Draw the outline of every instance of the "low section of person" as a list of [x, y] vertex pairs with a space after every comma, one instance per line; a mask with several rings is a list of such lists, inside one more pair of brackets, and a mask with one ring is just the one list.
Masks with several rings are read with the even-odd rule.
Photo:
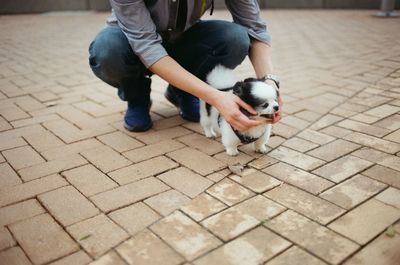
[[[148, 131], [152, 126], [150, 111], [152, 102], [150, 98], [151, 86], [151, 75], [156, 74], [169, 83], [164, 96], [179, 108], [181, 117], [187, 121], [199, 122], [199, 98], [216, 107], [222, 116], [235, 128], [240, 131], [245, 131], [254, 126], [260, 125], [260, 121], [250, 120], [240, 110], [240, 106], [255, 115], [255, 111], [252, 108], [233, 94], [216, 90], [204, 82], [208, 73], [218, 64], [233, 69], [249, 56], [257, 77], [261, 78], [269, 75], [266, 81], [276, 87], [277, 81], [274, 77], [271, 59], [270, 37], [265, 22], [261, 19], [259, 6], [257, 0], [227, 0], [226, 5], [232, 16], [233, 22], [218, 20], [201, 20], [202, 15], [208, 11], [213, 12], [214, 4], [212, 0], [165, 0], [110, 0], [112, 8], [112, 15], [107, 21], [107, 25], [97, 35], [89, 47], [89, 64], [96, 76], [108, 84], [117, 88], [119, 97], [128, 103], [123, 126], [130, 131]], [[280, 120], [280, 112], [269, 122], [274, 123]]]

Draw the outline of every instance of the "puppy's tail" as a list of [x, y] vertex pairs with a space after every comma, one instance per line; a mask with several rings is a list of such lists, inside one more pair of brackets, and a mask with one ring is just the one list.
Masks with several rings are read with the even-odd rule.
[[221, 65], [217, 65], [207, 76], [207, 83], [211, 85], [213, 87], [219, 89], [224, 89], [229, 88], [234, 86], [237, 81], [233, 73], [233, 70], [225, 67]]

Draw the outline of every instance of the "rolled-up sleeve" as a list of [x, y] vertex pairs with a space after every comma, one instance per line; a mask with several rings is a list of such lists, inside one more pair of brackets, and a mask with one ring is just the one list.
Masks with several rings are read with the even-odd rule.
[[126, 36], [131, 46], [133, 51], [140, 59], [144, 65], [148, 68], [153, 64], [162, 58], [168, 55], [162, 44], [162, 37], [156, 32], [156, 27], [143, 0], [110, 0], [111, 4], [118, 22], [118, 24]]
[[266, 23], [260, 16], [260, 10], [259, 5], [257, 0], [225, 0], [226, 5], [232, 15], [234, 22], [243, 26], [247, 28], [248, 34], [252, 37], [269, 45], [271, 45], [271, 37], [267, 29]]

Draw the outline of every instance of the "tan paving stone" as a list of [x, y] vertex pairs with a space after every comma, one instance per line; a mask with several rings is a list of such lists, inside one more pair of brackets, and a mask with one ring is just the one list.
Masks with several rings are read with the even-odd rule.
[[288, 239], [299, 245], [323, 260], [334, 264], [338, 264], [357, 250], [359, 246], [351, 241], [320, 225], [290, 210], [289, 210], [268, 222], [264, 225]]
[[296, 264], [301, 265], [299, 264], [316, 265], [326, 265], [326, 263], [319, 259], [311, 255], [297, 246], [293, 246], [275, 258], [264, 264], [267, 265], [283, 265]]
[[36, 200], [32, 199], [23, 202], [12, 205], [6, 207], [0, 208], [0, 227], [8, 225], [37, 215], [41, 214], [45, 212], [45, 210]]
[[356, 132], [353, 133], [348, 135], [344, 137], [346, 140], [350, 141], [366, 146], [385, 152], [393, 154], [400, 151], [400, 144], [395, 143], [385, 140], [383, 140], [379, 138]]
[[112, 212], [108, 216], [115, 222], [125, 229], [129, 234], [134, 235], [147, 227], [162, 217], [158, 214], [148, 206], [141, 202], [129, 206]]
[[102, 211], [107, 212], [139, 201], [169, 189], [170, 188], [154, 177], [150, 177], [145, 179], [132, 183], [101, 193], [95, 195], [90, 198], [92, 202], [102, 210]]
[[221, 143], [211, 139], [206, 138], [205, 136], [198, 134], [190, 134], [179, 138], [177, 140], [192, 148], [196, 149], [204, 153], [209, 155], [213, 155], [221, 152], [224, 151], [224, 147]]
[[102, 146], [100, 147], [83, 151], [81, 153], [83, 156], [98, 168], [105, 173], [121, 168], [127, 166], [131, 164], [131, 162], [115, 151], [107, 146]]
[[400, 172], [379, 165], [375, 165], [362, 173], [364, 175], [377, 180], [398, 188], [400, 188]]
[[289, 139], [282, 144], [283, 146], [288, 147], [297, 151], [301, 152], [305, 152], [315, 148], [319, 146], [319, 145], [306, 140], [301, 139], [301, 138], [294, 137]]
[[395, 142], [400, 143], [400, 130], [397, 130], [392, 133], [384, 137], [385, 140], [387, 140]]
[[40, 154], [48, 160], [53, 160], [58, 158], [62, 158], [66, 156], [71, 156], [69, 155], [77, 154], [85, 150], [92, 149], [103, 145], [97, 140], [95, 139], [87, 139], [89, 140], [85, 140], [66, 145], [53, 148], [49, 149], [40, 153]]
[[171, 139], [173, 139], [181, 136], [186, 135], [191, 133], [192, 132], [182, 127], [173, 127], [175, 128], [171, 128], [160, 130], [138, 135], [136, 138], [141, 141], [147, 144], [152, 144], [166, 140]]
[[278, 123], [274, 125], [273, 129], [273, 133], [286, 139], [287, 139], [293, 136], [299, 132], [299, 129], [286, 125], [282, 123]]
[[133, 162], [138, 162], [155, 157], [166, 154], [166, 153], [174, 151], [181, 148], [185, 147], [184, 145], [174, 140], [169, 139], [171, 140], [167, 140], [153, 144], [148, 145], [123, 153], [123, 155]]
[[86, 165], [79, 167], [63, 172], [62, 175], [65, 176], [68, 181], [69, 182], [82, 193], [86, 196], [91, 196], [104, 191], [117, 187], [118, 185], [114, 182], [106, 175], [92, 165]]
[[311, 126], [310, 129], [315, 130], [319, 130], [334, 124], [343, 119], [342, 117], [336, 115], [328, 114], [327, 114], [320, 119]]
[[348, 265], [372, 265], [376, 264], [385, 265], [393, 265], [398, 263], [400, 250], [400, 235], [396, 234], [393, 238], [389, 237], [384, 234], [382, 234], [359, 252], [357, 253], [347, 261], [343, 264]]
[[124, 240], [128, 238], [128, 234], [104, 215], [100, 214], [100, 215], [94, 217], [68, 227], [67, 226], [67, 230], [74, 238], [92, 257], [97, 258], [104, 254], [109, 250], [117, 245]]
[[388, 156], [389, 156], [389, 154], [382, 152], [368, 147], [364, 147], [352, 153], [351, 155], [376, 163], [378, 163]]
[[97, 137], [100, 141], [107, 145], [111, 147], [118, 152], [125, 152], [132, 149], [143, 146], [144, 144], [125, 134], [121, 132], [114, 132], [109, 134], [108, 134]]
[[266, 167], [276, 163], [279, 162], [279, 161], [267, 155], [264, 155], [259, 158], [255, 160], [251, 161], [253, 162], [248, 163], [248, 165], [256, 169], [260, 170], [265, 168]]
[[46, 150], [58, 147], [65, 145], [62, 141], [53, 134], [48, 131], [45, 131], [41, 133], [31, 134], [25, 135], [24, 138], [34, 149], [40, 152], [46, 151]]
[[8, 130], [14, 128], [2, 117], [0, 117], [0, 132], [3, 131]]
[[45, 162], [45, 160], [34, 150], [31, 147], [27, 146], [23, 146], [25, 147], [21, 147], [9, 150], [3, 152], [4, 157], [6, 158], [7, 162], [11, 164], [13, 168], [18, 170], [19, 169]]
[[0, 251], [12, 247], [16, 245], [16, 241], [15, 240], [6, 227], [0, 227]]
[[[43, 264], [77, 251], [79, 247], [63, 229], [47, 214], [43, 214], [11, 225], [9, 227], [12, 233], [20, 245], [22, 247], [34, 264]], [[44, 237], [47, 240], [43, 240]]]
[[304, 215], [324, 225], [328, 223], [345, 212], [344, 210], [337, 206], [318, 197], [312, 195], [299, 189], [298, 189], [285, 184], [263, 194], [267, 197], [282, 204], [283, 205]]
[[68, 256], [61, 259], [57, 261], [50, 263], [50, 265], [72, 265], [70, 264], [79, 265], [85, 265], [91, 262], [92, 260], [85, 252], [81, 250]]
[[159, 213], [165, 216], [169, 215], [169, 214], [190, 202], [190, 198], [186, 196], [175, 190], [169, 190], [149, 198], [144, 201], [144, 202]]
[[343, 137], [351, 133], [352, 131], [339, 127], [335, 126], [329, 126], [320, 131], [322, 133], [335, 137]]
[[203, 153], [194, 149], [188, 148], [184, 148], [167, 154], [168, 156], [187, 167], [204, 176], [219, 170], [225, 167], [225, 164], [211, 157], [210, 157]]
[[195, 265], [206, 265], [210, 264], [231, 265], [242, 265], [261, 264], [267, 260], [291, 245], [291, 243], [271, 232], [263, 227], [258, 227], [208, 254], [194, 262]]
[[394, 115], [383, 119], [379, 119], [379, 121], [373, 124], [376, 126], [384, 128], [391, 130], [396, 130], [400, 128], [400, 115]]
[[126, 167], [117, 170], [109, 173], [108, 175], [117, 182], [121, 185], [140, 180], [146, 178], [150, 176], [156, 175], [168, 170], [174, 168], [179, 165], [167, 157], [161, 156], [151, 159]]
[[21, 179], [19, 177], [16, 173], [8, 163], [1, 163], [0, 166], [0, 190], [3, 189], [17, 185], [22, 183]]
[[0, 253], [0, 260], [5, 263], [3, 264], [12, 265], [30, 265], [32, 264], [26, 256], [24, 252], [22, 251], [20, 247], [12, 247], [14, 248], [10, 248], [1, 252]]
[[2, 137], [0, 134], [0, 151], [24, 146], [27, 144], [24, 139], [23, 139], [20, 137]]
[[226, 208], [226, 205], [207, 194], [203, 193], [192, 200], [187, 204], [181, 207], [181, 210], [188, 215], [197, 222], [202, 220]]
[[280, 180], [298, 187], [307, 191], [314, 194], [317, 194], [335, 184], [325, 179], [292, 166], [284, 163], [278, 163], [264, 169], [263, 171]]
[[213, 182], [183, 167], [179, 167], [179, 168], [171, 170], [158, 176], [158, 178], [171, 187], [183, 193], [191, 198], [195, 197], [204, 191], [213, 184]]
[[114, 251], [109, 251], [109, 252], [98, 259], [90, 263], [90, 265], [126, 265], [127, 263]]
[[371, 166], [372, 164], [371, 162], [364, 160], [354, 156], [349, 155], [336, 160], [335, 160], [318, 169], [313, 171], [313, 173], [323, 177], [327, 179], [337, 183], [342, 181], [351, 176], [356, 174], [361, 171]]
[[28, 167], [26, 167], [18, 171], [21, 177], [24, 181], [28, 181], [53, 174], [62, 172], [62, 171], [66, 170], [86, 164], [88, 163], [82, 156], [78, 155], [73, 155], [71, 156], [65, 157], [61, 159], [57, 159], [46, 162]]
[[366, 114], [378, 117], [379, 118], [384, 118], [388, 116], [390, 116], [400, 111], [400, 107], [399, 107], [386, 104], [368, 110], [364, 113]]
[[347, 154], [359, 148], [361, 146], [350, 142], [339, 139], [334, 141], [315, 149], [309, 152], [307, 152], [307, 154], [326, 161], [331, 161]]
[[177, 211], [150, 227], [152, 231], [172, 247], [186, 259], [190, 261], [221, 245], [221, 242], [199, 225], [178, 211]]
[[333, 230], [351, 239], [360, 244], [364, 244], [366, 243], [380, 233], [395, 221], [400, 218], [400, 210], [373, 199], [371, 199], [358, 207], [347, 213], [330, 224], [328, 227]]
[[208, 193], [226, 204], [230, 206], [237, 203], [242, 201], [254, 195], [255, 194], [251, 191], [228, 179], [224, 179], [207, 190], [207, 194]]
[[145, 230], [137, 235], [131, 239], [118, 246], [116, 250], [129, 264], [138, 265], [160, 264], [167, 265], [176, 265], [181, 264], [184, 260], [182, 256], [177, 253], [170, 247], [151, 232], [149, 230]]
[[387, 156], [377, 163], [384, 166], [395, 170], [400, 171], [400, 157], [396, 156]]
[[390, 187], [389, 188], [382, 192], [376, 196], [374, 197], [378, 200], [382, 202], [400, 209], [400, 190]]
[[98, 214], [99, 210], [88, 200], [80, 193], [76, 189], [71, 186], [67, 186], [39, 195], [38, 197], [39, 201], [45, 206], [55, 219], [59, 221], [63, 226], [67, 226], [72, 224], [86, 219]]
[[316, 168], [326, 163], [321, 160], [293, 150], [289, 149], [285, 147], [279, 147], [268, 154], [270, 155], [270, 156], [281, 161], [288, 163], [305, 170], [311, 170]]
[[330, 142], [334, 140], [335, 140], [335, 138], [331, 136], [324, 134], [314, 130], [306, 129], [297, 135], [297, 136], [309, 141], [313, 142], [317, 144], [322, 145]]
[[231, 175], [230, 178], [256, 193], [261, 193], [271, 189], [281, 184], [282, 182], [274, 178], [269, 175], [257, 170], [253, 169], [247, 169], [240, 175], [242, 176], [235, 175]]
[[52, 175], [47, 177], [46, 177], [35, 180], [8, 188], [9, 189], [0, 190], [0, 207], [13, 203], [28, 199], [34, 197], [39, 194], [67, 185], [68, 184], [63, 178], [58, 175]]
[[226, 153], [226, 152], [222, 152], [218, 154], [213, 156], [216, 159], [226, 164], [231, 165], [240, 164], [244, 165], [248, 163], [249, 161], [253, 160], [253, 157], [247, 154], [243, 153], [241, 153], [237, 156], [231, 156]]
[[351, 130], [370, 135], [378, 137], [382, 137], [390, 133], [390, 130], [384, 128], [378, 127], [355, 121], [349, 120], [345, 120], [337, 124], [338, 126], [346, 128]]
[[362, 202], [366, 200], [386, 187], [386, 185], [384, 184], [361, 175], [357, 175], [349, 179], [320, 194], [320, 198], [321, 197], [341, 207], [346, 209], [350, 209]]

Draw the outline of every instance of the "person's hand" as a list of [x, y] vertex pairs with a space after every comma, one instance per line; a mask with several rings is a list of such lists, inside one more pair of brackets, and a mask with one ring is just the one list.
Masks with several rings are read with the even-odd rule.
[[236, 129], [242, 132], [246, 131], [255, 126], [261, 125], [266, 122], [262, 121], [250, 120], [247, 116], [242, 113], [239, 108], [242, 107], [250, 113], [255, 115], [257, 114], [253, 108], [249, 105], [243, 101], [237, 96], [231, 93], [227, 92], [223, 92], [221, 91], [215, 101], [214, 105], [227, 122]]

